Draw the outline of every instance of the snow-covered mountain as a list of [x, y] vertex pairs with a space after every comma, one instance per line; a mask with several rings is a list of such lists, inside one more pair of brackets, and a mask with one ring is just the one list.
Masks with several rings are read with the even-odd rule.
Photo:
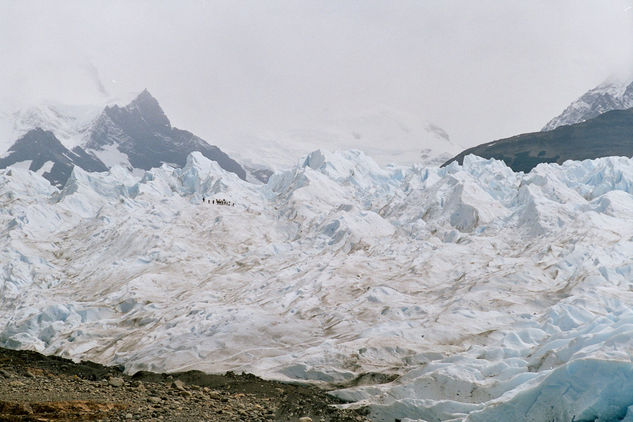
[[617, 81], [607, 81], [590, 90], [568, 106], [560, 115], [554, 118], [544, 126], [543, 131], [550, 131], [560, 126], [569, 125], [585, 121], [596, 117], [605, 112], [613, 110], [621, 110], [633, 108], [633, 82], [629, 81], [625, 82]]
[[[381, 167], [359, 151], [336, 152], [315, 151], [290, 170], [274, 174], [266, 185], [250, 184], [196, 152], [189, 155], [184, 167], [161, 166], [136, 177], [118, 166], [105, 173], [88, 173], [76, 167], [61, 191], [37, 174], [16, 166], [0, 171], [0, 345], [125, 366], [128, 371], [159, 370], [249, 371], [267, 378], [321, 383], [337, 387], [336, 395], [370, 407], [375, 420], [465, 421], [628, 420], [633, 418], [633, 366], [630, 355], [633, 335], [633, 211], [633, 159], [612, 157], [588, 161], [538, 165], [530, 174], [514, 173], [500, 161], [469, 157], [445, 167]], [[201, 198], [234, 201], [235, 206], [204, 204]]]
[[52, 103], [45, 103], [35, 106], [31, 106], [12, 111], [0, 112], [0, 153], [6, 151], [15, 141], [23, 136], [29, 131], [37, 128], [52, 132], [59, 141], [66, 147], [70, 149], [81, 145], [93, 122], [103, 110], [104, 106], [100, 105], [67, 105]]
[[107, 104], [73, 106], [54, 103], [46, 103], [9, 112], [0, 110], [0, 156], [30, 130], [38, 128], [49, 131], [69, 150], [78, 147], [102, 162], [109, 168], [116, 165], [125, 167], [139, 174], [164, 162], [183, 166], [188, 153], [198, 150], [211, 159], [220, 162], [222, 167], [252, 181], [266, 182], [273, 170], [288, 169], [300, 157], [317, 148], [342, 149], [361, 149], [382, 165], [393, 163], [399, 165], [440, 165], [464, 149], [452, 141], [447, 131], [419, 116], [384, 106], [359, 112], [351, 112], [334, 120], [327, 120], [318, 124], [318, 129], [308, 127], [251, 133], [212, 133], [211, 137], [222, 142], [222, 150], [187, 131], [174, 128], [154, 97], [146, 90], [127, 101], [126, 106], [119, 106], [121, 99], [109, 99]]
[[[50, 105], [29, 108], [12, 114], [3, 114], [1, 137], [20, 135], [20, 139], [8, 149], [4, 160], [0, 161], [0, 168], [14, 163], [18, 158], [35, 170], [32, 166], [40, 161], [39, 145], [26, 145], [30, 142], [40, 142], [42, 132], [32, 132], [36, 129], [48, 131], [47, 144], [54, 144], [55, 154], [47, 154], [52, 167], [59, 169], [75, 164], [90, 172], [105, 167], [122, 166], [131, 170], [147, 170], [165, 163], [183, 166], [189, 153], [199, 151], [206, 157], [219, 163], [221, 167], [245, 179], [247, 173], [238, 163], [218, 148], [209, 144], [190, 132], [172, 127], [158, 102], [148, 91], [144, 90], [125, 107], [106, 106], [100, 114], [95, 112], [99, 108]], [[65, 183], [70, 171], [56, 171], [55, 176], [46, 172], [51, 183]], [[80, 159], [72, 158], [75, 152], [84, 158]], [[21, 136], [27, 133], [31, 136]]]
[[247, 175], [241, 166], [218, 148], [187, 131], [172, 127], [169, 120], [161, 108], [158, 101], [145, 89], [126, 107], [113, 106], [107, 107], [92, 126], [85, 146], [88, 151], [92, 152], [110, 167], [115, 165], [126, 166], [131, 169], [147, 170], [165, 163], [173, 164], [179, 167], [183, 166], [190, 152], [199, 151], [206, 157], [217, 162], [223, 168], [245, 179]]

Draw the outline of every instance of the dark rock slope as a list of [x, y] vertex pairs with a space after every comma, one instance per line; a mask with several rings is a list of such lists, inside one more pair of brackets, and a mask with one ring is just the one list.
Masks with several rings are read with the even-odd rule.
[[158, 102], [148, 91], [144, 90], [141, 94], [128, 105], [124, 107], [115, 106], [106, 108], [95, 124], [85, 147], [97, 153], [110, 145], [114, 145], [116, 149], [127, 156], [132, 167], [147, 170], [159, 166], [163, 163], [169, 163], [178, 166], [184, 166], [187, 156], [194, 151], [199, 151], [207, 158], [217, 162], [224, 169], [234, 173], [244, 180], [246, 176], [246, 172], [239, 164], [218, 148], [209, 144], [190, 132], [172, 127], [169, 120], [164, 113]]
[[581, 123], [559, 127], [550, 131], [524, 134], [483, 144], [464, 151], [442, 165], [446, 166], [455, 160], [461, 164], [465, 155], [472, 154], [485, 158], [493, 158], [502, 160], [515, 171], [528, 172], [538, 164], [552, 162], [561, 163], [567, 160], [576, 160], [591, 159], [607, 156], [633, 156], [633, 109], [626, 110], [613, 110]]
[[[31, 161], [29, 169], [33, 171], [39, 171], [45, 163], [51, 162], [52, 167], [43, 172], [43, 176], [56, 186], [63, 186], [75, 165], [88, 172], [108, 170], [107, 157], [112, 155], [113, 151], [119, 156], [126, 157], [131, 169], [148, 170], [166, 163], [181, 167], [185, 165], [187, 156], [192, 152], [199, 151], [207, 158], [216, 162], [224, 169], [233, 173], [246, 180], [246, 170], [217, 147], [210, 144], [190, 132], [172, 127], [158, 102], [148, 91], [144, 90], [138, 97], [125, 107], [114, 106], [106, 108], [85, 133], [86, 137], [82, 147], [76, 147], [70, 150], [59, 141], [52, 132], [36, 128], [31, 130], [13, 144], [0, 160], [0, 169], [16, 163]], [[260, 180], [267, 175], [254, 174]]]
[[105, 164], [97, 158], [80, 147], [76, 147], [71, 150], [67, 149], [52, 133], [38, 128], [31, 130], [15, 142], [6, 155], [0, 159], [0, 168], [5, 168], [18, 162], [31, 161], [29, 169], [33, 171], [38, 171], [48, 162], [52, 162], [52, 167], [43, 172], [42, 176], [46, 178], [52, 184], [59, 187], [63, 185], [71, 174], [73, 166], [77, 165], [87, 171], [99, 172], [108, 170]]

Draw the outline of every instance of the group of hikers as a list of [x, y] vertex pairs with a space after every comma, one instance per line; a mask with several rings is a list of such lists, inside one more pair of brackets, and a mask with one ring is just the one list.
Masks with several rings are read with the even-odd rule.
[[235, 203], [224, 199], [208, 199], [204, 197], [203, 196], [202, 201], [203, 205], [205, 203], [218, 205], [235, 206]]

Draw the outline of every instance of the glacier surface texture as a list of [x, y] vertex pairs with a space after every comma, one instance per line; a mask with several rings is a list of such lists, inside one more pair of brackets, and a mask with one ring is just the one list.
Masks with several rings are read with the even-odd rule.
[[[164, 164], [137, 177], [117, 166], [106, 173], [88, 173], [76, 168], [63, 188], [58, 190], [37, 174], [16, 166], [0, 171], [0, 346], [125, 366], [127, 371], [246, 371], [270, 379], [317, 383], [338, 388], [334, 394], [353, 402], [347, 406], [370, 405], [373, 420], [470, 421], [633, 421], [633, 159], [613, 158], [538, 166], [528, 174], [514, 173], [501, 162], [467, 156], [462, 167], [381, 167], [359, 151], [336, 152], [314, 151], [292, 169], [274, 174], [265, 186], [248, 183], [194, 152], [181, 170]], [[202, 203], [202, 198], [232, 201], [236, 206]]]

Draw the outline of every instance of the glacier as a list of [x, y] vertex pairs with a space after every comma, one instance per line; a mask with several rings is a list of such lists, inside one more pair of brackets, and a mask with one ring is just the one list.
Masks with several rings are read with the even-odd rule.
[[[443, 168], [418, 166], [380, 166], [360, 151], [314, 151], [292, 168], [274, 174], [265, 186], [246, 182], [195, 152], [181, 169], [164, 165], [137, 176], [118, 166], [105, 173], [87, 173], [76, 167], [62, 190], [52, 186], [38, 174], [16, 166], [0, 170], [0, 346], [124, 366], [127, 372], [200, 370], [208, 372], [245, 371], [270, 379], [320, 384], [353, 406], [369, 406], [373, 420], [382, 421], [633, 421], [633, 159], [622, 157], [539, 165], [528, 174], [512, 172], [503, 162], [467, 156], [462, 166], [455, 163]], [[202, 203], [202, 198], [234, 201], [235, 207]]]

